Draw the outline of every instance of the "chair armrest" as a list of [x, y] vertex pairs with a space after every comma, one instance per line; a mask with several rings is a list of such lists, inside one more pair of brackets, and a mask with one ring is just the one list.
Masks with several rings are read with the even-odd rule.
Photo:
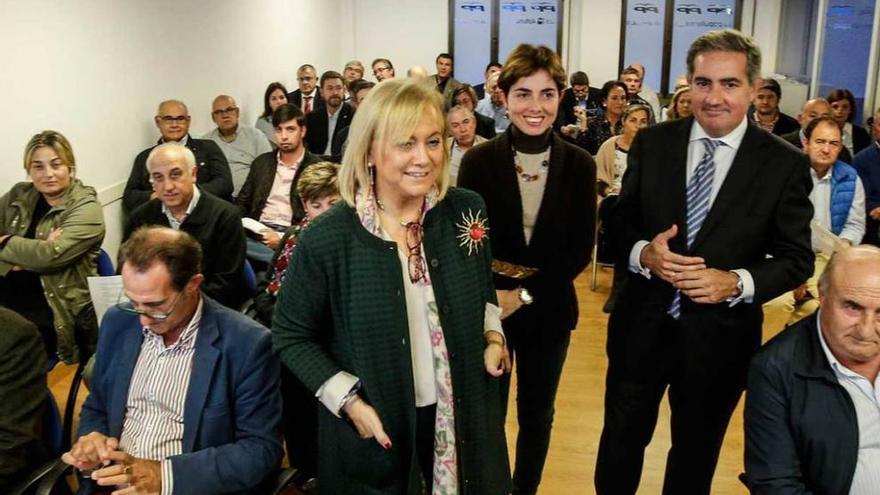
[[294, 467], [283, 469], [279, 469], [266, 477], [260, 485], [256, 493], [276, 495], [281, 494], [284, 488], [290, 484], [297, 471]]
[[42, 477], [34, 495], [49, 495], [53, 493], [53, 490], [59, 482], [65, 482], [64, 479], [67, 474], [71, 473], [73, 468], [59, 459], [54, 460], [48, 472]]

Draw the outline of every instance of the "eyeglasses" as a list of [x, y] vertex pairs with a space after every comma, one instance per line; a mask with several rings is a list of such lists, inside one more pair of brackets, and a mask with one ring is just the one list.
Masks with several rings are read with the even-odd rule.
[[386, 71], [388, 71], [391, 69], [388, 67], [383, 67], [379, 66], [381, 67], [374, 68], [373, 74], [374, 76], [378, 76], [379, 73], [382, 73]]
[[191, 116], [169, 116], [160, 116], [159, 119], [164, 123], [169, 124], [173, 122], [179, 123], [181, 124], [190, 120]]
[[133, 303], [126, 298], [123, 292], [120, 292], [116, 306], [123, 311], [140, 316], [145, 316], [153, 320], [162, 321], [168, 319], [176, 308], [177, 304], [181, 298], [182, 292], [178, 293], [172, 303], [170, 308], [166, 311], [148, 311], [136, 308], [135, 308]]
[[233, 113], [239, 111], [238, 107], [228, 107], [224, 109], [220, 109], [212, 111], [212, 115], [216, 117], [221, 115]]
[[424, 233], [422, 224], [418, 222], [411, 222], [406, 224], [406, 240], [409, 253], [408, 258], [408, 273], [412, 283], [416, 283], [425, 278], [426, 270], [426, 263], [421, 251], [421, 245], [423, 241]]

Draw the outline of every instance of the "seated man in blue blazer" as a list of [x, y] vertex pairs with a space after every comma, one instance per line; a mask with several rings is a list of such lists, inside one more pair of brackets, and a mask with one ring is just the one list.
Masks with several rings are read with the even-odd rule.
[[860, 494], [877, 493], [880, 464], [880, 414], [876, 388], [880, 365], [880, 250], [873, 246], [858, 246], [844, 249], [833, 255], [819, 281], [820, 305], [818, 315], [806, 318], [783, 331], [755, 355], [749, 371], [745, 411], [745, 481], [753, 494]]
[[272, 352], [269, 331], [245, 316], [225, 308], [201, 293], [201, 247], [188, 233], [163, 227], [145, 227], [134, 232], [119, 250], [124, 296], [130, 300], [110, 309], [103, 319], [90, 391], [80, 417], [80, 438], [61, 459], [83, 471], [90, 471], [91, 482], [85, 482], [79, 493], [91, 493], [99, 487], [129, 485], [134, 493], [248, 494], [279, 465], [283, 453], [280, 436], [281, 402], [279, 391], [279, 364]]

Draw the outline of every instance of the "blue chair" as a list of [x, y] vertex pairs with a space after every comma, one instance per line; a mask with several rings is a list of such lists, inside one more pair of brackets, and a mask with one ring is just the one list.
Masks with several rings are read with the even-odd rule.
[[244, 278], [245, 288], [249, 295], [253, 295], [257, 289], [257, 281], [256, 274], [249, 260], [245, 259], [244, 262]]
[[99, 256], [97, 262], [97, 271], [99, 276], [112, 276], [116, 274], [112, 261], [108, 253], [102, 248], [99, 253]]

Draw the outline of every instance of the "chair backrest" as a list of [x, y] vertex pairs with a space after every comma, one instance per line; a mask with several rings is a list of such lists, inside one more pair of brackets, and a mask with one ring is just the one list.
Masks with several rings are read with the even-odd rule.
[[62, 418], [56, 401], [51, 391], [47, 391], [46, 408], [43, 415], [41, 426], [42, 439], [48, 455], [51, 457], [59, 457], [63, 452], [63, 429]]
[[113, 266], [113, 263], [108, 253], [101, 247], [99, 254], [97, 262], [97, 271], [99, 276], [111, 276], [115, 275], [115, 270]]
[[243, 269], [245, 287], [249, 295], [255, 293], [257, 288], [257, 281], [255, 272], [249, 260], [245, 259], [244, 264], [244, 271]]

